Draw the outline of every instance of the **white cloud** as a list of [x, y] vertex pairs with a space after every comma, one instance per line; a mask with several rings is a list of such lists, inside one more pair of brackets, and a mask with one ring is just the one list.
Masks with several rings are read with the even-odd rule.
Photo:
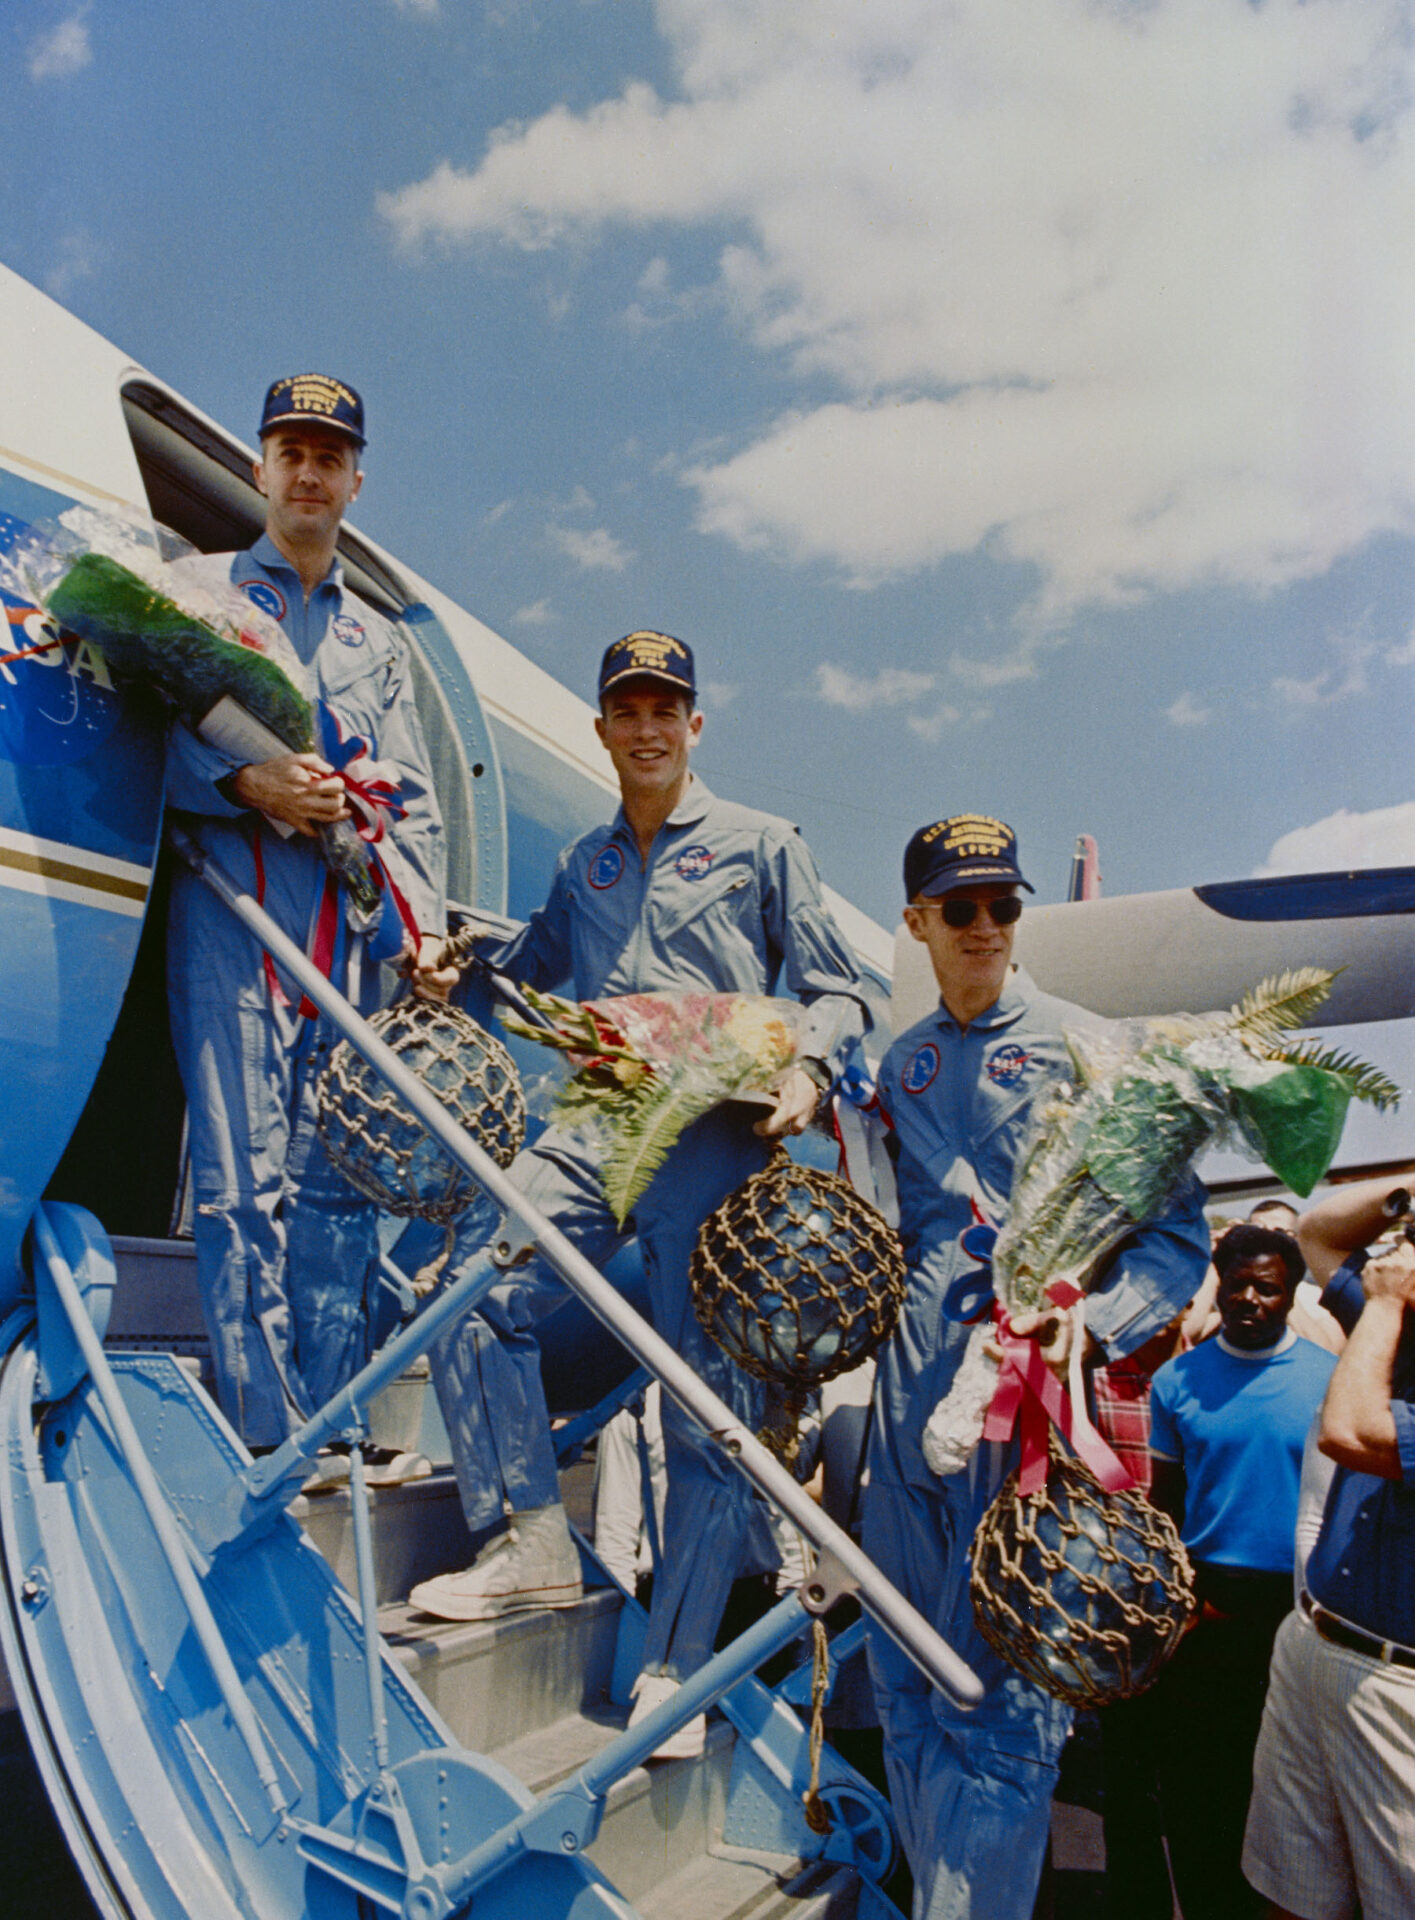
[[882, 668], [872, 676], [864, 676], [832, 663], [820, 663], [816, 670], [815, 696], [826, 704], [854, 712], [864, 712], [880, 707], [891, 707], [918, 701], [935, 688], [937, 675], [892, 667]]
[[741, 688], [739, 684], [717, 681], [702, 682], [699, 688], [699, 702], [706, 710], [720, 711], [732, 705], [740, 695]]
[[928, 743], [936, 743], [947, 730], [962, 720], [961, 710], [945, 702], [928, 714], [910, 714], [906, 723], [911, 732]]
[[[1304, 711], [1327, 706], [1369, 692], [1367, 663], [1380, 651], [1374, 642], [1360, 635], [1341, 635], [1333, 643], [1334, 662], [1330, 667], [1306, 679], [1289, 676], [1276, 676], [1271, 685], [1280, 703], [1295, 711]], [[1386, 660], [1400, 664], [1400, 649], [1386, 652]]]
[[439, 8], [439, 0], [392, 0], [398, 11], [427, 17], [437, 15]]
[[87, 9], [82, 9], [31, 41], [28, 56], [28, 72], [33, 81], [66, 78], [91, 64], [93, 56], [86, 16]]
[[605, 528], [583, 530], [563, 527], [551, 527], [550, 539], [581, 568], [593, 571], [623, 572], [636, 556], [627, 548]]
[[1207, 724], [1213, 718], [1212, 709], [1203, 705], [1189, 690], [1184, 690], [1166, 710], [1166, 716], [1174, 725], [1183, 727], [1200, 726]]
[[1257, 876], [1379, 867], [1415, 865], [1415, 800], [1359, 814], [1343, 809], [1318, 821], [1285, 834], [1275, 843]]
[[1406, 0], [985, 0], [655, 0], [658, 25], [678, 66], [674, 100], [639, 82], [579, 115], [564, 108], [500, 129], [475, 167], [443, 161], [425, 178], [379, 200], [390, 229], [406, 246], [496, 242], [536, 251], [626, 226], [652, 231], [660, 258], [638, 300], [672, 289], [672, 239], [689, 228], [723, 233], [715, 292], [756, 347], [834, 397], [780, 417], [732, 453], [683, 469], [704, 530], [791, 562], [820, 561], [861, 587], [979, 549], [1037, 569], [1036, 620], [1210, 582], [1260, 591], [1317, 574], [1379, 531], [1415, 532], [1408, 427], [1415, 405], [1407, 316], [1415, 306], [1415, 196]]
[[525, 627], [540, 627], [553, 623], [557, 618], [550, 600], [543, 597], [516, 610], [511, 616], [511, 623]]

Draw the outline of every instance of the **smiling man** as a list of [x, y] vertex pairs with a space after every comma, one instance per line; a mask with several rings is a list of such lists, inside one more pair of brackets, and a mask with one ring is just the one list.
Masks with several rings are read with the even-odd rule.
[[[172, 1031], [187, 1098], [198, 1276], [222, 1409], [249, 1445], [269, 1449], [351, 1377], [368, 1356], [378, 1288], [377, 1210], [336, 1173], [315, 1134], [314, 1084], [337, 1033], [301, 1010], [301, 996], [206, 886], [179, 863], [174, 873], [168, 935], [168, 978]], [[403, 962], [421, 991], [443, 991], [453, 977], [435, 973], [445, 924], [443, 831], [401, 635], [346, 588], [335, 551], [343, 516], [361, 489], [362, 399], [342, 381], [312, 373], [275, 381], [266, 395], [254, 478], [266, 501], [266, 531], [250, 549], [177, 562], [191, 579], [233, 585], [284, 629], [341, 738], [359, 737], [397, 797], [390, 824], [419, 937], [401, 925], [386, 938], [356, 920], [335, 891], [329, 935], [331, 976], [365, 1014], [381, 1005], [393, 983], [373, 961]], [[310, 943], [330, 886], [316, 836], [322, 824], [349, 817], [345, 785], [329, 761], [313, 751], [248, 761], [211, 744], [177, 721], [167, 741], [167, 801], [217, 862], [302, 946]], [[394, 1460], [374, 1460], [371, 1476], [386, 1479], [402, 1472]], [[332, 1455], [322, 1462], [326, 1479], [347, 1474], [347, 1463]]]
[[[764, 1389], [735, 1367], [699, 1326], [689, 1299], [688, 1263], [701, 1223], [724, 1198], [767, 1160], [773, 1139], [803, 1131], [863, 1023], [859, 968], [823, 906], [813, 861], [790, 823], [717, 798], [690, 770], [702, 729], [692, 652], [674, 636], [642, 630], [610, 645], [600, 664], [597, 730], [619, 780], [621, 810], [561, 853], [546, 905], [510, 943], [485, 955], [502, 974], [539, 989], [570, 988], [581, 1001], [634, 993], [791, 991], [812, 1010], [802, 1067], [789, 1074], [771, 1112], [729, 1102], [686, 1129], [633, 1212], [656, 1328], [744, 1421], [761, 1425]], [[570, 1604], [580, 1593], [579, 1564], [562, 1508], [532, 1325], [567, 1297], [551, 1271], [532, 1266], [497, 1289], [434, 1350], [435, 1379], [452, 1440], [465, 1515], [474, 1534], [510, 1520], [466, 1571], [429, 1580], [412, 1592], [412, 1603], [444, 1619], [479, 1619], [526, 1607]], [[665, 1397], [663, 1425], [668, 1488], [661, 1564], [657, 1570], [635, 1716], [646, 1715], [709, 1656], [728, 1590], [743, 1561], [754, 1504], [751, 1487], [675, 1403]], [[552, 1128], [516, 1161], [511, 1178], [601, 1268], [622, 1242], [584, 1142]], [[690, 1755], [703, 1743], [700, 1720], [660, 1751]]]
[[[913, 835], [904, 854], [905, 925], [928, 949], [940, 995], [938, 1009], [895, 1041], [880, 1070], [880, 1101], [891, 1131], [909, 1286], [899, 1326], [878, 1359], [868, 1488], [862, 1506], [865, 1550], [983, 1679], [986, 1696], [973, 1714], [958, 1711], [929, 1685], [882, 1631], [871, 1630], [869, 1648], [893, 1805], [915, 1882], [915, 1920], [1030, 1920], [1047, 1837], [1051, 1795], [1072, 1711], [994, 1655], [975, 1630], [969, 1593], [969, 1547], [977, 1524], [1015, 1461], [1015, 1449], [987, 1446], [959, 1474], [935, 1476], [921, 1451], [923, 1426], [953, 1384], [980, 1303], [976, 1259], [959, 1244], [962, 1232], [980, 1219], [1001, 1225], [1033, 1104], [1069, 1066], [1062, 1030], [1105, 1028], [1093, 1015], [1041, 993], [1011, 959], [1025, 888], [1012, 829], [989, 815], [963, 814], [932, 822]], [[1089, 1337], [1114, 1359], [1132, 1352], [1164, 1326], [1198, 1289], [1208, 1258], [1201, 1189], [1192, 1179], [1172, 1200], [1169, 1211], [1122, 1246], [1084, 1308]], [[1070, 1319], [1019, 1315], [1013, 1329], [1043, 1340], [1049, 1361], [1061, 1365]]]

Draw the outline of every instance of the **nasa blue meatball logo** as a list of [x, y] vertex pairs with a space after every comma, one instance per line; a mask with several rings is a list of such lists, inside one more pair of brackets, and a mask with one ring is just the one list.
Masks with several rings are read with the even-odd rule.
[[90, 642], [57, 633], [41, 609], [0, 591], [0, 758], [31, 766], [65, 766], [83, 760], [105, 742], [120, 718], [121, 704], [101, 652]]
[[250, 602], [262, 612], [279, 621], [283, 620], [287, 611], [287, 602], [282, 592], [274, 583], [261, 579], [254, 579], [241, 583], [241, 590]]
[[699, 844], [684, 849], [679, 855], [675, 863], [675, 869], [679, 876], [688, 881], [698, 881], [707, 874], [713, 863], [714, 855], [707, 846]]
[[356, 648], [363, 645], [366, 637], [366, 629], [362, 623], [350, 615], [340, 614], [332, 622], [332, 631], [337, 641], [345, 647]]
[[904, 1090], [912, 1095], [921, 1094], [932, 1084], [938, 1073], [941, 1062], [940, 1051], [934, 1042], [926, 1042], [915, 1051], [905, 1066], [901, 1081]]
[[1004, 1087], [1011, 1087], [1020, 1080], [1029, 1062], [1029, 1056], [1022, 1047], [1013, 1042], [999, 1048], [986, 1063], [985, 1071], [994, 1084]]
[[612, 843], [603, 847], [591, 862], [588, 872], [589, 885], [597, 890], [603, 890], [613, 886], [619, 880], [624, 868], [624, 857], [622, 849], [616, 844]]

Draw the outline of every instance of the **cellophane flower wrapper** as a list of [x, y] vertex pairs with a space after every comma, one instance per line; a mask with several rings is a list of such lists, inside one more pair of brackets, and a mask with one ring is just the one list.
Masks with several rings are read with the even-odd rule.
[[[1088, 1293], [1120, 1243], [1158, 1216], [1201, 1152], [1222, 1142], [1265, 1162], [1292, 1190], [1305, 1197], [1331, 1162], [1352, 1092], [1379, 1105], [1392, 1105], [1398, 1091], [1359, 1062], [1299, 1047], [1291, 1058], [1277, 1057], [1269, 1029], [1245, 1030], [1243, 1008], [1228, 1013], [1130, 1021], [1106, 1036], [1066, 1033], [1074, 1074], [1053, 1084], [1035, 1103], [1020, 1151], [1007, 1211], [992, 1254], [992, 1280], [999, 1304], [1011, 1316], [1048, 1307], [1048, 1288], [1060, 1280]], [[986, 1322], [975, 1329], [954, 1386], [929, 1419], [924, 1435], [925, 1461], [941, 1475], [961, 1470], [976, 1444], [997, 1378], [997, 1365], [982, 1352], [992, 1330]], [[1244, 1007], [1284, 991], [1303, 1016], [1324, 997], [1333, 976], [1312, 969], [1257, 988]]]
[[622, 1224], [686, 1127], [714, 1107], [745, 1095], [775, 1092], [798, 1058], [806, 1032], [807, 1011], [796, 1003], [755, 995], [694, 993], [630, 995], [579, 1004], [527, 991], [526, 1000], [551, 1023], [549, 1032], [509, 1015], [502, 1015], [509, 1030], [567, 1052], [576, 1071], [557, 1097], [553, 1117], [588, 1138], [599, 1159], [602, 1184], [615, 1219]]
[[[38, 523], [0, 552], [0, 587], [42, 609], [57, 629], [94, 645], [117, 686], [148, 687], [195, 732], [254, 760], [318, 750], [311, 678], [283, 629], [232, 583], [199, 579], [184, 563], [199, 557], [193, 547], [155, 522], [79, 506], [52, 522]], [[383, 905], [363, 841], [350, 821], [321, 828], [321, 849], [326, 863], [345, 885], [355, 910], [366, 919], [379, 915]]]

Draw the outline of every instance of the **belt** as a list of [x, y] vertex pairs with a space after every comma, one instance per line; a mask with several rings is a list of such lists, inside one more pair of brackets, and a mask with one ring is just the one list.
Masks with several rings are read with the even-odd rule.
[[1328, 1612], [1303, 1591], [1300, 1602], [1302, 1610], [1311, 1620], [1318, 1634], [1329, 1642], [1385, 1664], [1415, 1670], [1415, 1651], [1399, 1643], [1388, 1641], [1353, 1626]]

